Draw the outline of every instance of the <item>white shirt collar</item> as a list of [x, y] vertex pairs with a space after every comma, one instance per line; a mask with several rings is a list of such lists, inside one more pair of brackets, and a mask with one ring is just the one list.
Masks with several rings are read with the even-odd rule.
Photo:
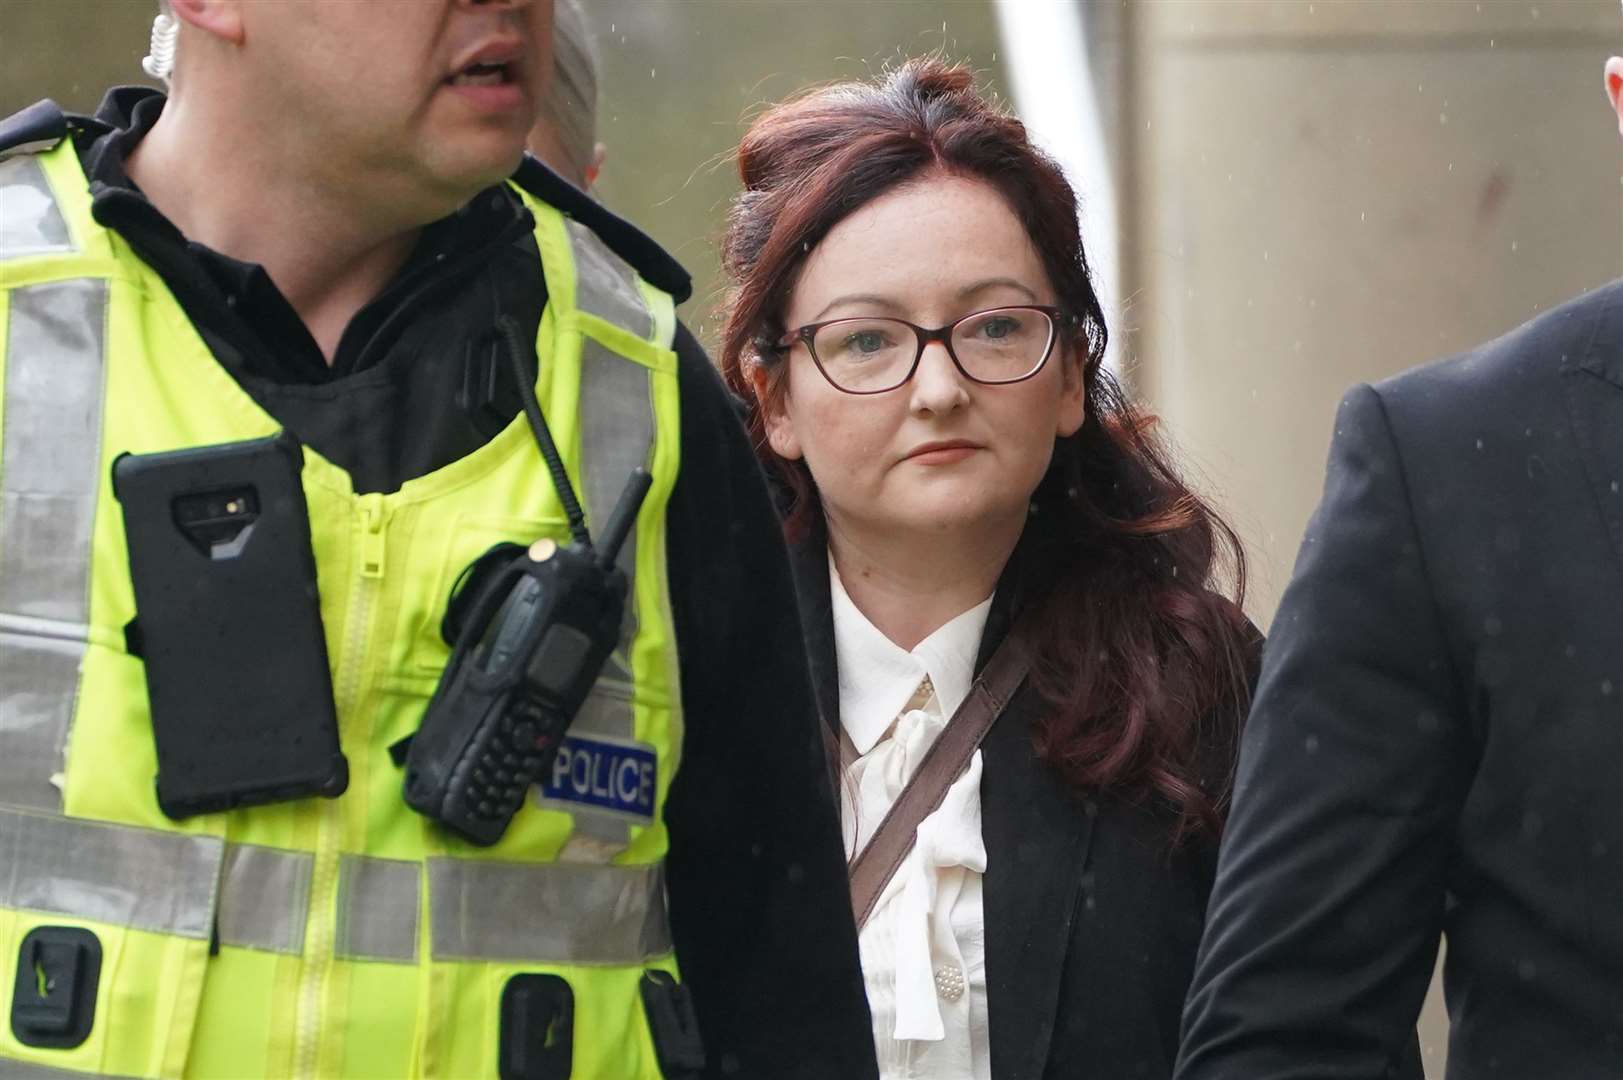
[[973, 681], [975, 662], [991, 605], [992, 597], [949, 620], [910, 651], [903, 649], [878, 630], [851, 600], [831, 559], [829, 565], [832, 613], [838, 675], [841, 724], [859, 755], [867, 753], [889, 729], [926, 675], [932, 680], [942, 717], [950, 717], [968, 695]]

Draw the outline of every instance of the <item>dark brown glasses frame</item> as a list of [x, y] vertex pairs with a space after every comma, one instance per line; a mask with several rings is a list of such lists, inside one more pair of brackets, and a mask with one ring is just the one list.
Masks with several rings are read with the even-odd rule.
[[[777, 343], [777, 349], [784, 354], [797, 343], [804, 343], [820, 373], [831, 386], [844, 393], [861, 396], [885, 393], [905, 385], [916, 373], [925, 347], [932, 342], [942, 343], [955, 367], [967, 380], [982, 385], [1010, 385], [1035, 377], [1046, 364], [1063, 329], [1073, 328], [1078, 321], [1056, 307], [1048, 305], [1001, 305], [967, 314], [943, 326], [931, 329], [891, 316], [847, 317], [807, 324], [785, 334]], [[917, 343], [915, 356], [905, 375], [892, 385], [872, 390], [851, 390], [841, 385], [830, 375], [817, 355], [814, 342], [816, 334], [826, 327], [847, 322], [868, 322], [881, 319], [909, 327], [915, 335]], [[1034, 311], [1046, 315], [1050, 325], [1048, 341], [1041, 357], [1029, 372], [1013, 379], [989, 380], [979, 378], [968, 372], [954, 350], [951, 339], [952, 333], [961, 323], [997, 311]]]

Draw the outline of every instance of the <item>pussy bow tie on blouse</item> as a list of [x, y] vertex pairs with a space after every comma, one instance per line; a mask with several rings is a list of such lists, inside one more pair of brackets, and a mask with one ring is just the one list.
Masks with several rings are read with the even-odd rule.
[[[876, 904], [873, 920], [888, 919], [894, 929], [894, 954], [896, 1018], [894, 1039], [940, 1041], [944, 1033], [934, 973], [939, 965], [962, 971], [962, 960], [949, 918], [961, 886], [961, 875], [940, 875], [930, 871], [956, 867], [983, 874], [987, 860], [981, 834], [979, 784], [983, 762], [978, 751], [964, 774], [950, 788], [940, 808], [918, 826], [915, 844]], [[945, 726], [932, 694], [925, 708], [912, 708], [900, 715], [890, 734], [852, 765], [849, 778], [856, 790], [856, 811], [848, 829], [848, 843], [864, 846]]]

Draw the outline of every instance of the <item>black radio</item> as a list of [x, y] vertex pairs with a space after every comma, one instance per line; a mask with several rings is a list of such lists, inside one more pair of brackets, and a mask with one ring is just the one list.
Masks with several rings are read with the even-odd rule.
[[652, 480], [638, 468], [620, 498], [598, 546], [539, 540], [480, 581], [476, 577], [465, 588], [478, 588], [457, 631], [451, 659], [406, 755], [405, 799], [410, 806], [479, 845], [498, 842], [534, 780], [550, 768], [564, 734], [620, 636], [628, 582], [614, 562]]
[[515, 322], [505, 317], [497, 323], [528, 420], [569, 523], [572, 541], [564, 546], [543, 538], [526, 549], [513, 544], [497, 545], [468, 568], [451, 599], [442, 632], [453, 651], [416, 734], [393, 748], [397, 762], [405, 765], [404, 797], [409, 806], [479, 845], [492, 845], [501, 838], [532, 784], [552, 766], [565, 733], [620, 637], [628, 580], [615, 564], [652, 482], [646, 470], [636, 468], [594, 544], [566, 470], [554, 444], [522, 360], [525, 349]]

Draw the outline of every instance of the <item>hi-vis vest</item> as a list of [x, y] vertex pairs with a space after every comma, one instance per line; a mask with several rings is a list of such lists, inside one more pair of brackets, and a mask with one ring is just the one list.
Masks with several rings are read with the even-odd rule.
[[[503, 986], [521, 972], [561, 975], [574, 991], [573, 1077], [623, 1079], [659, 1076], [638, 984], [647, 969], [675, 970], [663, 889], [663, 805], [681, 746], [680, 697], [666, 575], [665, 509], [679, 468], [673, 300], [640, 278], [590, 231], [529, 196], [549, 297], [538, 335], [538, 398], [591, 521], [606, 514], [635, 465], [649, 468], [654, 482], [620, 562], [633, 581], [623, 641], [571, 731], [571, 742], [495, 848], [475, 849], [407, 809], [387, 747], [415, 730], [449, 653], [438, 627], [458, 572], [495, 542], [567, 537], [565, 518], [522, 415], [478, 451], [387, 494], [354, 494], [347, 473], [306, 448], [303, 474], [342, 744], [351, 773], [347, 794], [169, 821], [154, 800], [155, 760], [142, 661], [128, 653], [123, 629], [135, 614], [122, 518], [109, 484], [114, 457], [262, 437], [279, 429], [216, 362], [160, 277], [92, 218], [86, 180], [69, 141], [0, 158], [0, 1077], [495, 1076]], [[25, 1046], [9, 1023], [20, 943], [38, 926], [88, 928], [102, 948], [92, 1029], [78, 1047]]]

